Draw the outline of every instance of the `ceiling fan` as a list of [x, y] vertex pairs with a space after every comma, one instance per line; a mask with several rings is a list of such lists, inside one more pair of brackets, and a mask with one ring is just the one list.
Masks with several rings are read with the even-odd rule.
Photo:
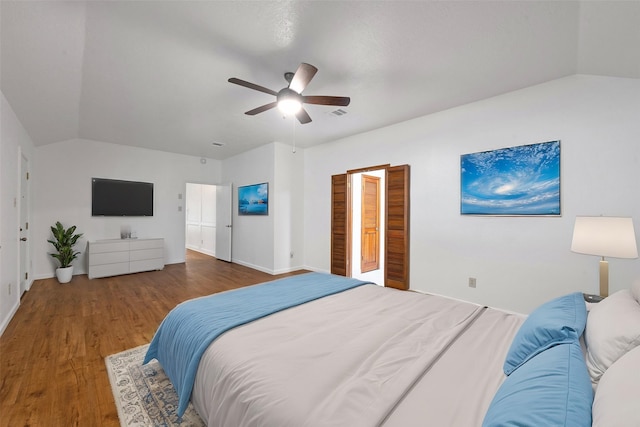
[[228, 82], [276, 96], [276, 101], [261, 106], [246, 112], [247, 115], [255, 115], [271, 109], [277, 106], [285, 115], [295, 115], [301, 124], [305, 124], [312, 121], [309, 115], [302, 106], [303, 103], [320, 105], [341, 106], [348, 106], [350, 102], [350, 97], [322, 96], [306, 96], [301, 94], [317, 72], [319, 70], [312, 65], [305, 63], [301, 63], [295, 73], [288, 72], [284, 74], [285, 80], [290, 84], [278, 92], [272, 90], [237, 78], [229, 78]]

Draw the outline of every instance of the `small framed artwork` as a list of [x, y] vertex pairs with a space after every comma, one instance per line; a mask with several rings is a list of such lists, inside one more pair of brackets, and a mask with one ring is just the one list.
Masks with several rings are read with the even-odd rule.
[[460, 212], [464, 215], [543, 216], [561, 216], [560, 183], [560, 141], [547, 142], [461, 155], [461, 195]]
[[268, 215], [268, 183], [262, 183], [260, 184], [256, 184], [238, 187], [238, 215]]

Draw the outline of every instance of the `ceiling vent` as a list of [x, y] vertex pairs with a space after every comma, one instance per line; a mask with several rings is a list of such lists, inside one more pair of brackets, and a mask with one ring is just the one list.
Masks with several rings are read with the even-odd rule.
[[219, 142], [214, 142], [211, 144], [215, 147], [222, 147], [226, 144]]
[[337, 116], [342, 116], [347, 114], [347, 111], [346, 111], [342, 109], [337, 109], [329, 113], [332, 115]]

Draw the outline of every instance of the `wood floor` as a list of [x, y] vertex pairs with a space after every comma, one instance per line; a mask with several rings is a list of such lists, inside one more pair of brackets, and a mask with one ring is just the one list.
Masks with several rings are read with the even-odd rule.
[[171, 309], [184, 300], [221, 291], [280, 278], [235, 264], [228, 263], [188, 250], [186, 263], [168, 265], [161, 271], [90, 280], [84, 275], [75, 276], [70, 284], [59, 284], [55, 278], [35, 281], [30, 290], [24, 295], [19, 309], [0, 339], [0, 426], [84, 426], [120, 426], [103, 358], [109, 355], [150, 342], [160, 322]]

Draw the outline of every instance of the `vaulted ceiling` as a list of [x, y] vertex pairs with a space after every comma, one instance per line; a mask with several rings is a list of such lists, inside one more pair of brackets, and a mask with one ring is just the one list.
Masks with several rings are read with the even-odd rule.
[[[640, 1], [440, 1], [250, 1], [0, 1], [1, 59], [0, 88], [36, 145], [80, 138], [220, 159], [275, 141], [312, 146], [576, 73], [640, 78]], [[284, 118], [274, 109], [251, 117], [242, 113], [273, 100], [273, 96], [227, 83], [232, 76], [278, 91], [287, 85], [282, 74], [294, 70], [303, 61], [320, 69], [303, 94], [351, 96], [351, 103], [342, 115], [335, 114], [336, 107], [311, 105], [306, 107], [313, 121], [305, 126]]]

